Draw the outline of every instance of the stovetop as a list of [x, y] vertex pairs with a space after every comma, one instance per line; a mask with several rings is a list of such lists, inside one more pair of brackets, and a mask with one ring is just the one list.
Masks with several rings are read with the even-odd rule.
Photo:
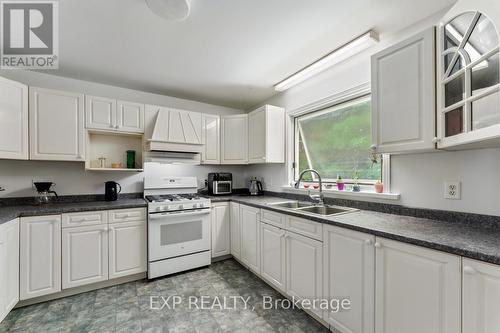
[[155, 203], [168, 202], [175, 202], [189, 200], [197, 200], [208, 199], [195, 193], [187, 193], [185, 194], [175, 194], [153, 195], [149, 195], [145, 196], [145, 199], [149, 202]]

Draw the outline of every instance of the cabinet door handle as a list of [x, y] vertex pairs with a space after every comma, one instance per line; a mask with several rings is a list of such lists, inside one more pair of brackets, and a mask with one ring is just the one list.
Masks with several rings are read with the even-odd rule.
[[473, 275], [477, 273], [477, 272], [473, 267], [469, 266], [464, 266], [463, 268], [463, 272], [466, 274]]
[[374, 244], [373, 243], [371, 239], [366, 239], [365, 242], [365, 244], [370, 246], [370, 245]]
[[377, 248], [381, 248], [382, 246], [382, 244], [378, 242], [375, 242], [374, 247]]

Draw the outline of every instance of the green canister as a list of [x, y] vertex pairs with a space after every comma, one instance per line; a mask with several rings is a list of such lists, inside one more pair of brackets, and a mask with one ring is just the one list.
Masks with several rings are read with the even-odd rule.
[[128, 150], [126, 151], [127, 155], [127, 168], [131, 169], [135, 168], [135, 158], [136, 154], [135, 150]]

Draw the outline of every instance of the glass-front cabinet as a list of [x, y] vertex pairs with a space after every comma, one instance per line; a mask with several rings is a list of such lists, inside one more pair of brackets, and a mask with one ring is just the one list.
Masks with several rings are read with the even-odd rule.
[[500, 146], [500, 100], [499, 37], [494, 22], [488, 18], [487, 14], [479, 11], [467, 11], [454, 16], [441, 24], [439, 32], [438, 45], [438, 99], [437, 118], [438, 148], [444, 148], [459, 149], [465, 145], [472, 148], [477, 147]]

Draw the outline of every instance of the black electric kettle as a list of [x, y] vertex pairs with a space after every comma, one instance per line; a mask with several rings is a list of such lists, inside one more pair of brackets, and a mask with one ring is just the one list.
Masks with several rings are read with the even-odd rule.
[[112, 181], [109, 181], [105, 182], [105, 201], [115, 201], [118, 199], [118, 195], [121, 191], [121, 187], [119, 183]]

